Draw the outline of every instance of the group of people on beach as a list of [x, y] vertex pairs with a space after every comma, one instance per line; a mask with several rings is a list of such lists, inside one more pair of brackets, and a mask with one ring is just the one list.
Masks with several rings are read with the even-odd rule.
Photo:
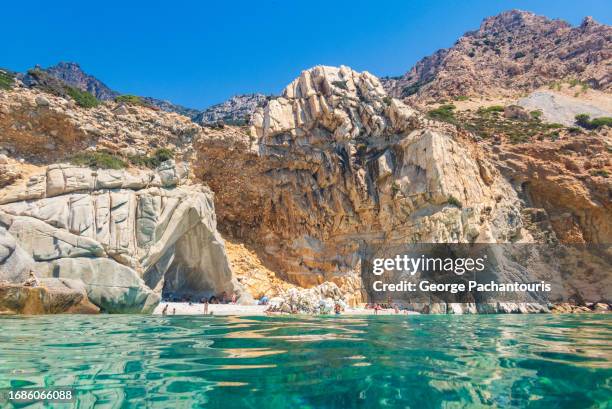
[[[204, 304], [203, 313], [208, 316], [209, 313], [209, 304], [236, 304], [237, 300], [237, 297], [235, 293], [228, 294], [225, 290], [219, 297], [213, 294], [209, 298], [204, 297], [200, 299], [200, 304]], [[193, 305], [193, 302], [189, 296], [187, 297], [183, 297], [179, 299], [170, 297], [170, 300], [177, 302], [188, 302], [189, 306]], [[168, 315], [169, 304], [166, 304], [162, 311], [162, 315]], [[176, 315], [176, 308], [172, 308], [172, 315]]]

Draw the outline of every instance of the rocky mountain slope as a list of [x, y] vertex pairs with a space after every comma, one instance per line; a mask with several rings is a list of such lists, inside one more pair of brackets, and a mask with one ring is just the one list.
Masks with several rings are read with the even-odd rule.
[[97, 78], [84, 72], [78, 64], [73, 62], [59, 62], [58, 64], [44, 69], [47, 73], [56, 78], [63, 81], [67, 84], [88, 92], [93, 95], [98, 99], [103, 101], [112, 100], [122, 94], [110, 88]]
[[[46, 68], [36, 67], [36, 68], [68, 85], [89, 93], [101, 101], [110, 101], [123, 94], [110, 88], [97, 78], [84, 72], [78, 64], [73, 62], [61, 62], [53, 66]], [[171, 103], [171, 102], [151, 97], [141, 97], [145, 104], [155, 107], [167, 112], [173, 112], [190, 117], [194, 117], [199, 114], [198, 110]], [[21, 75], [21, 79], [27, 84], [35, 84], [36, 82], [30, 73], [26, 73], [25, 75]]]
[[610, 90], [612, 83], [610, 68], [612, 56], [612, 27], [598, 23], [588, 16], [577, 28], [561, 20], [553, 20], [524, 11], [512, 10], [484, 20], [478, 30], [468, 32], [450, 48], [442, 49], [418, 62], [410, 71], [398, 78], [388, 78], [383, 83], [391, 95], [417, 102], [423, 102], [448, 98], [479, 95], [513, 95], [535, 89], [556, 80], [576, 80], [589, 87], [602, 90]]
[[243, 125], [248, 124], [250, 117], [255, 111], [259, 107], [265, 104], [269, 98], [262, 94], [249, 94], [247, 95], [237, 95], [222, 103], [211, 106], [194, 117], [194, 121], [201, 124], [216, 124], [221, 122], [225, 124], [234, 125]]

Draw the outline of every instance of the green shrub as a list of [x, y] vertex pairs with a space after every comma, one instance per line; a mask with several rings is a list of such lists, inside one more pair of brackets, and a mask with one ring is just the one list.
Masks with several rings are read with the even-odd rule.
[[121, 169], [127, 166], [126, 162], [122, 160], [119, 156], [106, 152], [84, 152], [77, 154], [70, 158], [70, 162], [76, 165], [104, 169]]
[[465, 95], [461, 95], [454, 97], [454, 100], [457, 101], [465, 101], [469, 100], [469, 96]]
[[610, 127], [612, 127], [612, 117], [600, 117], [594, 119], [590, 121], [591, 126], [595, 129], [605, 126]]
[[595, 118], [591, 120], [589, 114], [579, 114], [575, 116], [575, 123], [580, 126], [586, 129], [597, 129], [604, 126], [612, 127], [612, 117], [603, 117]]
[[90, 108], [98, 106], [101, 102], [94, 96], [88, 92], [84, 91], [74, 87], [67, 86], [66, 91], [69, 96], [74, 99], [76, 104], [81, 107], [86, 108]]
[[346, 81], [333, 81], [332, 83], [333, 85], [338, 87], [344, 90], [348, 90], [348, 87]]
[[502, 112], [504, 111], [504, 107], [500, 105], [494, 105], [484, 108], [480, 108], [478, 111], [481, 113], [489, 113]]
[[115, 102], [119, 103], [123, 103], [131, 105], [145, 106], [147, 105], [143, 100], [141, 97], [133, 95], [123, 95], [115, 97]]
[[607, 170], [603, 169], [596, 169], [598, 170], [593, 170], [589, 173], [593, 176], [600, 176], [606, 178], [610, 177], [609, 176], [609, 172]]
[[462, 208], [462, 203], [455, 197], [451, 195], [447, 200], [447, 203], [458, 208]]
[[142, 155], [137, 155], [129, 156], [128, 158], [131, 163], [137, 166], [143, 166], [151, 168], [156, 168], [162, 163], [166, 161], [174, 158], [174, 153], [172, 150], [165, 148], [161, 148], [156, 150], [152, 156]]
[[454, 123], [456, 118], [454, 111], [456, 107], [452, 104], [444, 104], [437, 108], [432, 110], [428, 111], [427, 115], [432, 119], [441, 121]]
[[530, 111], [530, 115], [532, 119], [536, 120], [540, 120], [543, 114], [544, 113], [540, 110], [532, 110], [534, 111]]
[[14, 74], [6, 70], [0, 69], [0, 89], [3, 89], [7, 90], [11, 88], [14, 84]]
[[402, 88], [401, 96], [403, 97], [407, 97], [416, 94], [419, 90], [421, 86], [419, 83], [408, 86]]
[[383, 102], [388, 106], [390, 106], [392, 102], [392, 98], [390, 96], [387, 96], [383, 97]]
[[579, 114], [575, 116], [575, 123], [582, 127], [587, 128], [590, 124], [590, 115], [586, 114]]
[[523, 52], [519, 51], [520, 52], [516, 52], [514, 56], [514, 59], [519, 59], [524, 57], [527, 55]]

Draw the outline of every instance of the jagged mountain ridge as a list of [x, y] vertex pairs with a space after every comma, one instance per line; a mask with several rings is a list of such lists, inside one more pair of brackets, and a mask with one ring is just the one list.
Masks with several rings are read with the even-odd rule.
[[612, 27], [595, 22], [591, 17], [586, 17], [579, 26], [573, 27], [563, 20], [553, 20], [520, 10], [510, 10], [484, 20], [478, 30], [468, 32], [449, 48], [440, 50], [416, 63], [414, 67], [401, 77], [383, 79], [383, 85], [391, 95], [416, 102], [462, 96], [514, 94], [518, 92], [529, 91], [556, 80], [575, 79], [583, 82], [590, 87], [603, 90], [610, 90], [612, 83], [610, 68], [612, 53]]
[[120, 93], [112, 89], [95, 77], [84, 72], [78, 64], [73, 62], [59, 62], [59, 63], [43, 70], [52, 76], [63, 81], [69, 85], [90, 93], [100, 100], [104, 101], [111, 100], [120, 95]]

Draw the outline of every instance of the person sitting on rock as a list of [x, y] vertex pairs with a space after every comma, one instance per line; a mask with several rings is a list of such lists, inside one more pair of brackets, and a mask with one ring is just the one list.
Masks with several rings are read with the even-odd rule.
[[31, 271], [30, 270], [29, 277], [23, 284], [24, 286], [31, 287], [37, 287], [39, 284], [39, 282], [33, 271]]
[[216, 296], [214, 295], [212, 295], [209, 300], [209, 303], [212, 304], [218, 304], [218, 300]]

